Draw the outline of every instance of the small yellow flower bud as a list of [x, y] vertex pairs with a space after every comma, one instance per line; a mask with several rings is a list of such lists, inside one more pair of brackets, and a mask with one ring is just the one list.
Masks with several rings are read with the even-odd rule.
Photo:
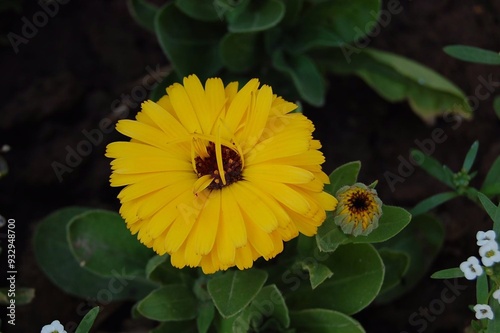
[[338, 204], [334, 214], [334, 221], [336, 225], [340, 226], [343, 232], [354, 236], [367, 235], [378, 227], [378, 221], [382, 213], [382, 202], [379, 198], [375, 189], [368, 187], [365, 184], [357, 183], [351, 186], [344, 186], [337, 191], [336, 196], [338, 200]]

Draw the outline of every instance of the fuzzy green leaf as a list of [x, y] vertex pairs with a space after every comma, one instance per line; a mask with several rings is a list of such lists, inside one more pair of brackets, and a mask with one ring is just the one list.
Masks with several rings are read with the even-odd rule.
[[300, 262], [301, 267], [309, 273], [309, 279], [311, 284], [311, 288], [314, 289], [332, 276], [334, 276], [332, 272], [327, 266], [317, 262], [318, 261], [308, 261], [304, 260]]
[[245, 1], [244, 4], [233, 10], [229, 10], [226, 14], [228, 22], [228, 31], [236, 33], [243, 33], [263, 31], [271, 28], [275, 26], [283, 19], [285, 12], [285, 6], [280, 0], [253, 0], [251, 1]]
[[294, 309], [322, 308], [340, 311], [347, 314], [353, 314], [360, 311], [371, 303], [380, 291], [384, 277], [384, 268], [382, 260], [378, 253], [371, 244], [346, 244], [341, 246], [324, 261], [321, 263], [328, 267], [334, 275], [313, 290], [306, 284], [290, 295], [288, 304]]
[[272, 60], [275, 68], [289, 76], [293, 80], [294, 85], [302, 99], [312, 105], [318, 107], [323, 105], [326, 91], [326, 87], [323, 76], [319, 71], [316, 65], [311, 58], [306, 55], [299, 54], [295, 55], [286, 55], [282, 50], [274, 52]]
[[221, 58], [225, 66], [230, 70], [236, 72], [244, 72], [250, 70], [255, 65], [258, 55], [256, 42], [257, 43], [257, 33], [229, 33], [220, 41], [220, 50]]
[[220, 59], [218, 44], [225, 32], [224, 26], [219, 22], [212, 23], [198, 21], [185, 15], [174, 3], [168, 3], [158, 11], [155, 21], [155, 29], [160, 45], [172, 64], [175, 70], [180, 77], [184, 77], [195, 72], [201, 81], [217, 73], [222, 67], [222, 63]]
[[196, 307], [197, 301], [193, 293], [185, 285], [179, 284], [175, 284], [171, 285], [167, 285], [155, 290], [138, 303], [137, 310], [145, 317], [153, 320], [162, 321], [182, 321], [195, 318], [197, 314]]
[[123, 273], [121, 268], [110, 277], [105, 277], [93, 273], [79, 264], [70, 250], [67, 233], [67, 226], [73, 218], [77, 218], [95, 210], [78, 207], [69, 207], [58, 210], [47, 217], [37, 226], [34, 238], [35, 257], [42, 270], [54, 284], [69, 294], [84, 298], [91, 298], [104, 291], [109, 291], [110, 300], [139, 299], [145, 296], [153, 287], [137, 278], [132, 280]]
[[369, 234], [365, 236], [356, 236], [358, 237], [349, 236], [351, 242], [356, 243], [377, 243], [385, 241], [395, 236], [408, 225], [411, 219], [411, 214], [403, 208], [394, 206], [382, 205], [382, 215], [379, 220], [379, 226]]
[[274, 284], [263, 287], [257, 296], [253, 300], [249, 306], [243, 310], [241, 314], [235, 319], [232, 325], [232, 332], [246, 332], [250, 330], [257, 332], [262, 331], [262, 325], [272, 325], [280, 331], [289, 326], [290, 320], [286, 303], [279, 289]]
[[454, 112], [466, 118], [472, 118], [472, 110], [464, 93], [456, 86], [448, 80], [433, 70], [414, 61], [391, 53], [367, 48], [359, 49], [351, 47], [348, 51], [343, 47], [342, 52], [324, 51], [316, 57], [326, 68], [340, 74], [355, 74], [359, 76], [378, 93], [384, 98], [391, 102], [399, 102], [407, 99], [410, 106], [416, 114], [425, 121], [432, 121], [437, 117], [449, 112]]
[[483, 49], [476, 47], [461, 45], [452, 45], [443, 48], [444, 52], [451, 56], [460, 60], [476, 63], [492, 65], [500, 65], [500, 55], [499, 53]]
[[349, 333], [365, 333], [365, 331], [359, 322], [352, 318], [340, 312], [324, 309], [309, 309], [305, 310], [291, 312], [290, 316], [291, 318], [291, 326], [299, 332], [330, 333], [336, 332]]
[[217, 11], [217, 0], [213, 1], [186, 0], [185, 0], [176, 0], [175, 3], [176, 5], [183, 13], [196, 20], [202, 21], [211, 22], [217, 21], [222, 19]]
[[267, 273], [264, 271], [254, 269], [242, 271], [229, 271], [210, 280], [207, 285], [209, 293], [213, 300], [215, 305], [222, 317], [227, 318], [232, 316], [242, 311], [256, 296], [262, 288], [267, 278]]
[[113, 276], [113, 272], [120, 271], [129, 276], [140, 276], [145, 277], [145, 266], [149, 259], [154, 256], [154, 252], [139, 242], [136, 237], [131, 234], [122, 218], [117, 213], [101, 210], [103, 211], [92, 211], [74, 218], [68, 226], [68, 239], [70, 243], [70, 248], [80, 266], [88, 269], [97, 274], [104, 276]]
[[198, 315], [196, 319], [197, 325], [198, 333], [206, 333], [208, 332], [214, 318], [215, 313], [215, 309], [214, 305], [212, 301], [208, 301], [203, 303], [198, 306]]
[[364, 38], [377, 24], [377, 20], [381, 5], [381, 0], [359, 0], [355, 1], [325, 1], [310, 7], [310, 9], [303, 14], [297, 36], [293, 36], [291, 43], [294, 52], [301, 53], [317, 47], [340, 46], [351, 43]]
[[326, 184], [324, 190], [329, 193], [335, 195], [338, 190], [342, 187], [348, 185], [352, 185], [356, 183], [361, 166], [361, 161], [353, 161], [342, 165], [336, 168], [329, 176], [330, 184]]

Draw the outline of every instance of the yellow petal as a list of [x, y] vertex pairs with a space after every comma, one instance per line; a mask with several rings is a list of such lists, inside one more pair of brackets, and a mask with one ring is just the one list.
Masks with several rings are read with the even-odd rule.
[[265, 163], [248, 166], [244, 169], [243, 175], [244, 179], [251, 181], [258, 181], [262, 180], [275, 182], [295, 184], [301, 184], [313, 181], [315, 177], [311, 172], [301, 168], [288, 165], [270, 164]]
[[189, 133], [201, 133], [201, 128], [199, 120], [196, 112], [192, 105], [188, 95], [185, 89], [182, 85], [176, 83], [171, 86], [167, 88], [167, 92], [170, 98], [170, 101], [175, 112], [179, 120]]
[[231, 189], [236, 183], [221, 190], [221, 206], [225, 208], [221, 212], [221, 217], [229, 235], [229, 236], [232, 241], [234, 246], [237, 248], [241, 247], [247, 244], [247, 236], [245, 223], [235, 195]]
[[256, 79], [252, 79], [237, 93], [227, 110], [227, 113], [224, 122], [231, 132], [235, 133], [239, 126], [249, 106], [252, 92], [256, 90], [260, 82]]
[[165, 112], [165, 109], [156, 103], [151, 101], [147, 101], [142, 104], [142, 111], [150, 117], [154, 123], [156, 123], [161, 130], [171, 139], [182, 137], [189, 134], [179, 121], [172, 116], [169, 112]]
[[211, 117], [209, 109], [208, 100], [206, 96], [205, 91], [200, 81], [196, 75], [191, 75], [183, 79], [185, 90], [189, 98], [199, 120], [201, 128], [203, 133], [209, 134], [213, 125], [213, 117]]
[[187, 246], [194, 248], [196, 253], [202, 255], [208, 254], [213, 248], [216, 237], [219, 224], [221, 205], [221, 191], [212, 191], [209, 195], [204, 207], [201, 210], [196, 221]]

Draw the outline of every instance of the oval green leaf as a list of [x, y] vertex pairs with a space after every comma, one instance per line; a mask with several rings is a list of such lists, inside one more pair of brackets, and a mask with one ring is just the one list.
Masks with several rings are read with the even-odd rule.
[[289, 326], [290, 320], [287, 306], [281, 293], [275, 284], [264, 287], [253, 300], [249, 306], [243, 310], [241, 314], [235, 319], [232, 325], [233, 332], [248, 332], [249, 330], [257, 332], [263, 331], [262, 326], [266, 325], [268, 329], [271, 324], [276, 331], [281, 331]]
[[35, 232], [34, 241], [35, 257], [42, 270], [51, 281], [65, 292], [83, 298], [95, 298], [105, 293], [109, 301], [116, 300], [131, 299], [136, 300], [141, 298], [151, 291], [151, 285], [124, 275], [121, 269], [110, 277], [105, 277], [95, 274], [79, 265], [71, 251], [67, 235], [67, 225], [74, 219], [93, 210], [79, 207], [67, 207], [53, 213], [40, 222]]
[[352, 185], [356, 183], [361, 166], [361, 161], [353, 161], [342, 165], [336, 168], [329, 176], [330, 184], [326, 184], [324, 190], [330, 194], [335, 195], [338, 190], [343, 186]]
[[191, 18], [186, 15], [173, 3], [169, 3], [161, 8], [156, 16], [155, 23], [155, 29], [160, 45], [172, 64], [177, 73], [180, 77], [184, 77], [190, 74], [195, 73], [203, 80], [217, 73], [218, 70], [222, 68], [222, 63], [220, 59], [218, 44], [225, 32], [224, 26], [220, 23], [201, 22]]
[[155, 290], [138, 303], [137, 309], [144, 317], [162, 322], [171, 321], [182, 321], [196, 318], [197, 312], [197, 301], [193, 293], [185, 285], [179, 284], [174, 284], [172, 285], [167, 285]]
[[213, 300], [215, 305], [222, 317], [227, 318], [232, 316], [243, 310], [256, 296], [259, 293], [267, 278], [267, 273], [264, 271], [254, 269], [242, 271], [229, 271], [210, 280], [207, 285], [209, 293]]
[[154, 252], [139, 242], [136, 237], [132, 235], [126, 227], [125, 223], [119, 214], [108, 211], [101, 210], [85, 213], [74, 218], [68, 226], [68, 238], [71, 250], [81, 267], [85, 267], [95, 273], [104, 276], [112, 276], [114, 272], [120, 271], [127, 276], [140, 276], [145, 277], [145, 267], [150, 258], [154, 257]]
[[323, 308], [342, 312], [348, 314], [353, 314], [359, 312], [371, 303], [380, 291], [384, 277], [384, 266], [381, 257], [371, 244], [346, 244], [338, 247], [323, 264], [327, 266], [334, 275], [313, 290], [308, 286], [304, 286], [289, 296], [290, 302], [290, 307], [294, 309]]

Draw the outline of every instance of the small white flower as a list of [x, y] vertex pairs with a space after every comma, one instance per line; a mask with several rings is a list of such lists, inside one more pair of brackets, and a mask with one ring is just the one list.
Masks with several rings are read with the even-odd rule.
[[495, 317], [494, 316], [493, 312], [490, 306], [485, 304], [478, 304], [473, 307], [476, 313], [475, 314], [476, 319], [482, 319], [486, 318], [491, 320]]
[[67, 333], [64, 329], [64, 328], [58, 320], [54, 320], [50, 325], [46, 325], [42, 327], [42, 329], [40, 333]]
[[483, 269], [480, 265], [479, 260], [475, 257], [471, 256], [465, 261], [460, 264], [460, 268], [468, 280], [473, 280], [477, 277], [481, 275], [483, 273]]
[[498, 243], [495, 241], [491, 241], [486, 244], [480, 247], [479, 252], [482, 262], [484, 266], [489, 267], [493, 265], [495, 263], [500, 262], [500, 252], [498, 249]]
[[486, 245], [489, 241], [493, 241], [496, 239], [496, 235], [495, 231], [491, 230], [489, 230], [485, 232], [481, 231], [477, 232], [476, 236], [477, 240], [477, 245], [480, 246]]
[[494, 295], [492, 295], [494, 299], [498, 300], [500, 303], [500, 289], [498, 289], [492, 294]]

